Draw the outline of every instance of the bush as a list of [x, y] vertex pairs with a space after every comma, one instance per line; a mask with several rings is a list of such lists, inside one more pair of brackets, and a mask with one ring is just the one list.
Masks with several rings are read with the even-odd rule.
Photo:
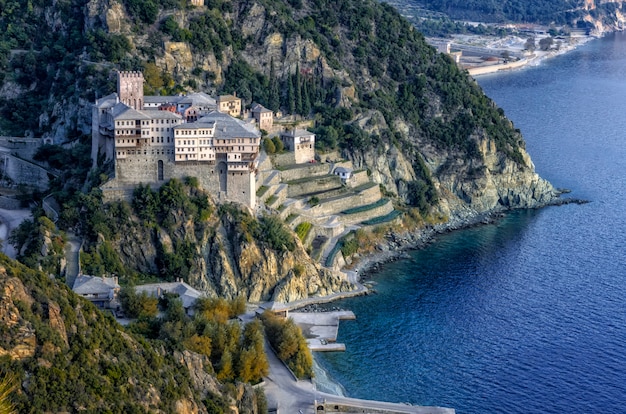
[[296, 226], [295, 231], [300, 240], [304, 242], [304, 241], [308, 235], [312, 227], [312, 224], [308, 222], [302, 222]]
[[259, 218], [259, 227], [255, 235], [258, 240], [268, 243], [271, 248], [278, 251], [293, 251], [296, 246], [295, 241], [291, 232], [284, 224], [278, 216], [267, 215]]
[[265, 139], [264, 142], [264, 147], [267, 154], [274, 154], [276, 151], [276, 147], [272, 139]]
[[278, 153], [282, 152], [284, 149], [284, 145], [281, 139], [277, 136], [276, 136], [272, 138], [272, 141], [275, 147], [275, 152]]

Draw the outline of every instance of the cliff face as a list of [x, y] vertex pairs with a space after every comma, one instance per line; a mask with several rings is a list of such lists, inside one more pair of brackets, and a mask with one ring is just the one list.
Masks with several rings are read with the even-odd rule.
[[[316, 295], [326, 295], [336, 292], [353, 290], [353, 286], [345, 280], [344, 276], [328, 270], [311, 260], [301, 244], [294, 236], [294, 249], [277, 249], [264, 242], [260, 229], [249, 233], [247, 225], [255, 226], [256, 222], [245, 212], [225, 209], [205, 221], [199, 222], [181, 210], [171, 211], [172, 222], [166, 226], [145, 226], [138, 223], [136, 216], [128, 230], [120, 233], [113, 242], [114, 249], [120, 253], [120, 259], [126, 267], [147, 273], [160, 274], [167, 278], [183, 277], [193, 286], [212, 295], [231, 299], [241, 295], [251, 302], [270, 301], [288, 302]], [[182, 257], [182, 266], [174, 266], [167, 258]]]

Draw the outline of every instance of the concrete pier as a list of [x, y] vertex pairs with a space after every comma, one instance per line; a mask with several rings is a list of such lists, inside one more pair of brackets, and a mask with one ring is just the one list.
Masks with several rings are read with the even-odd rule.
[[336, 343], [338, 334], [339, 324], [340, 320], [352, 320], [357, 319], [352, 311], [334, 311], [332, 312], [290, 312], [289, 315], [302, 330], [311, 351], [345, 351], [345, 344]]

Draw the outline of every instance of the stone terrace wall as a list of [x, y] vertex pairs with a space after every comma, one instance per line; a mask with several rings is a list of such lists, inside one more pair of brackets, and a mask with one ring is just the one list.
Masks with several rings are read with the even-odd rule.
[[355, 207], [373, 203], [381, 198], [380, 190], [378, 186], [372, 186], [372, 187], [364, 190], [357, 194], [343, 197], [339, 197], [324, 201], [324, 200], [319, 204], [310, 209], [312, 215], [320, 216], [334, 214]]
[[334, 175], [326, 175], [328, 176], [323, 176], [295, 184], [289, 183], [288, 194], [289, 197], [296, 197], [317, 192], [326, 191], [341, 188], [342, 186], [340, 178]]
[[329, 174], [330, 167], [328, 164], [318, 163], [312, 163], [310, 164], [305, 164], [300, 167], [296, 167], [284, 170], [281, 171], [281, 181], [286, 182], [301, 179], [306, 177], [326, 175]]
[[341, 221], [345, 224], [355, 224], [372, 218], [377, 217], [383, 216], [392, 212], [394, 208], [393, 207], [393, 202], [389, 201], [383, 205], [370, 210], [364, 211], [359, 213], [347, 214], [341, 214], [339, 217]]

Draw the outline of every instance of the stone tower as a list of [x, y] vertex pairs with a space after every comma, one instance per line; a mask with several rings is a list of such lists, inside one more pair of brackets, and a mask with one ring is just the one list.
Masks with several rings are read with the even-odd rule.
[[117, 84], [117, 90], [120, 101], [121, 102], [136, 110], [143, 110], [144, 99], [143, 88], [143, 84], [144, 80], [142, 72], [131, 72], [123, 71], [118, 73]]

